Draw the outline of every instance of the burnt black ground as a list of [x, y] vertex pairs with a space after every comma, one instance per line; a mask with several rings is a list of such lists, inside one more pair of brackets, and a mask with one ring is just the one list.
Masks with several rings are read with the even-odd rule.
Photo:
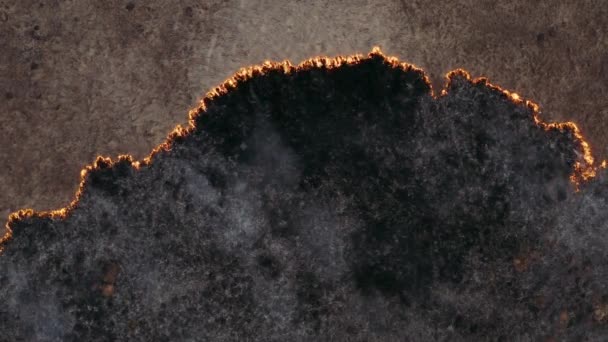
[[397, 67], [376, 52], [360, 61], [335, 68], [313, 65], [286, 73], [279, 67], [269, 68], [217, 97], [207, 99], [194, 119], [195, 128], [185, 137], [176, 137], [167, 149], [154, 154], [151, 162], [136, 169], [128, 159], [112, 164], [99, 163], [86, 177], [80, 199], [66, 217], [32, 214], [10, 222], [13, 234], [0, 258], [0, 341], [137, 341], [495, 341], [530, 340], [599, 341], [608, 336], [607, 265], [605, 229], [606, 189], [604, 169], [578, 192], [570, 180], [576, 162], [582, 162], [583, 146], [570, 126], [547, 128], [535, 123], [532, 107], [516, 103], [496, 87], [470, 80], [462, 73], [452, 74], [446, 95], [434, 98], [421, 70]]

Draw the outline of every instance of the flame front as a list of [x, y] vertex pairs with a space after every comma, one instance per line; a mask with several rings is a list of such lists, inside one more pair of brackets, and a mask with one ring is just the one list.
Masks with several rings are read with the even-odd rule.
[[[257, 65], [239, 69], [233, 76], [227, 79], [220, 85], [210, 90], [199, 102], [199, 106], [190, 110], [188, 114], [188, 127], [184, 128], [180, 124], [168, 134], [166, 141], [154, 148], [150, 154], [141, 161], [135, 161], [131, 155], [120, 155], [116, 162], [107, 157], [98, 156], [93, 164], [82, 169], [80, 173], [80, 184], [73, 201], [65, 207], [56, 210], [36, 212], [32, 209], [23, 209], [10, 214], [5, 226], [6, 232], [4, 236], [0, 238], [0, 255], [7, 242], [11, 239], [13, 230], [11, 226], [14, 222], [32, 217], [47, 217], [57, 220], [65, 219], [77, 205], [84, 187], [87, 174], [101, 168], [108, 168], [121, 161], [129, 163], [137, 171], [151, 164], [154, 156], [161, 151], [169, 151], [174, 141], [185, 138], [196, 129], [195, 119], [206, 111], [206, 103], [235, 89], [242, 82], [271, 71], [280, 71], [286, 74], [316, 68], [323, 68], [330, 69], [348, 65], [358, 64], [366, 58], [362, 55], [358, 55], [330, 57], [322, 56], [309, 59], [302, 62], [298, 66], [294, 66], [287, 60], [279, 63], [265, 60], [262, 65]], [[379, 47], [374, 47], [367, 58], [382, 57], [391, 67], [409, 71], [419, 72], [423, 80], [430, 90], [430, 94], [435, 98], [447, 95], [447, 90], [452, 77], [457, 74], [462, 75], [475, 84], [482, 84], [503, 93], [515, 104], [523, 104], [532, 111], [535, 124], [546, 130], [557, 129], [562, 130], [567, 129], [572, 131], [583, 150], [582, 160], [576, 162], [570, 179], [577, 191], [580, 184], [596, 177], [598, 167], [593, 167], [594, 161], [591, 149], [578, 128], [573, 122], [551, 123], [546, 123], [539, 119], [539, 105], [529, 100], [523, 100], [520, 95], [489, 83], [487, 77], [478, 77], [472, 81], [468, 72], [462, 69], [456, 69], [446, 74], [447, 83], [439, 96], [435, 96], [430, 80], [421, 69], [412, 64], [401, 62], [396, 57], [386, 56], [382, 53]], [[605, 159], [599, 167], [604, 169], [608, 166]]]

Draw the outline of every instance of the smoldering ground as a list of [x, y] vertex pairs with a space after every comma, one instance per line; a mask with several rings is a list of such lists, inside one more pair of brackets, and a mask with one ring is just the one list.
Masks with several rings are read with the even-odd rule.
[[131, 341], [365, 341], [580, 340], [599, 341], [608, 336], [607, 189], [605, 168], [594, 166], [588, 147], [573, 124], [545, 124], [539, 120], [536, 106], [459, 70], [450, 74], [444, 95], [434, 96], [424, 72], [374, 51], [365, 57], [309, 60], [296, 68], [288, 64], [268, 64], [242, 71], [209, 95], [191, 115], [191, 127], [178, 130], [145, 161], [99, 159], [85, 171], [78, 198], [66, 209], [51, 213], [19, 212], [8, 221], [13, 234], [4, 241], [0, 264], [0, 340]]

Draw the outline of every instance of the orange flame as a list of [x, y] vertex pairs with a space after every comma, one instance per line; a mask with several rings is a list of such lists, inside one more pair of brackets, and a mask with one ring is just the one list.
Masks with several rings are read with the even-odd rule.
[[[457, 69], [446, 73], [447, 82], [442, 91], [440, 96], [445, 96], [450, 85], [451, 79], [458, 74], [474, 84], [481, 84], [503, 93], [514, 103], [518, 105], [524, 105], [532, 111], [533, 119], [536, 125], [542, 128], [546, 131], [556, 129], [560, 131], [568, 130], [573, 133], [575, 140], [579, 142], [583, 152], [582, 158], [575, 163], [573, 172], [570, 177], [571, 182], [575, 187], [575, 191], [578, 192], [580, 185], [596, 177], [598, 167], [594, 167], [594, 159], [591, 148], [578, 127], [574, 122], [545, 122], [540, 119], [540, 109], [539, 105], [530, 100], [525, 100], [518, 94], [489, 83], [486, 77], [480, 77], [472, 79], [468, 72], [462, 69]], [[605, 169], [607, 160], [603, 160], [599, 167]]]
[[[260, 65], [255, 65], [240, 69], [232, 76], [227, 79], [218, 86], [212, 89], [199, 101], [199, 106], [188, 111], [188, 127], [185, 128], [179, 125], [169, 133], [165, 141], [153, 149], [150, 154], [141, 161], [135, 161], [131, 155], [119, 155], [116, 161], [108, 157], [98, 156], [93, 164], [85, 166], [81, 171], [80, 183], [74, 199], [65, 207], [55, 210], [37, 212], [30, 208], [11, 213], [5, 226], [6, 232], [4, 236], [0, 238], [0, 255], [7, 242], [11, 239], [13, 231], [11, 225], [18, 221], [33, 217], [38, 218], [49, 218], [55, 220], [61, 220], [66, 218], [78, 204], [80, 198], [85, 185], [86, 177], [89, 172], [94, 172], [99, 169], [112, 167], [116, 162], [128, 162], [136, 171], [150, 165], [155, 155], [163, 151], [169, 151], [173, 142], [186, 137], [196, 129], [195, 118], [206, 111], [206, 105], [218, 97], [226, 94], [237, 87], [240, 83], [274, 70], [281, 71], [286, 74], [318, 68], [325, 69], [331, 69], [349, 65], [356, 65], [366, 58], [362, 54], [331, 57], [320, 56], [305, 60], [295, 67], [287, 60], [280, 62], [265, 61]], [[446, 74], [447, 82], [439, 97], [435, 95], [430, 80], [424, 73], [422, 69], [412, 64], [401, 62], [396, 57], [384, 55], [379, 47], [373, 47], [372, 51], [368, 54], [368, 58], [381, 56], [392, 68], [418, 72], [430, 90], [430, 94], [435, 98], [445, 96], [450, 83], [453, 76], [459, 74], [475, 84], [480, 83], [503, 93], [516, 104], [525, 104], [533, 113], [533, 118], [535, 123], [546, 130], [555, 129], [570, 129], [583, 148], [583, 162], [576, 162], [573, 173], [570, 178], [577, 190], [580, 183], [595, 177], [597, 168], [592, 167], [594, 160], [592, 156], [591, 149], [576, 125], [572, 122], [554, 123], [545, 123], [539, 119], [539, 106], [532, 101], [524, 100], [517, 94], [501, 88], [488, 82], [486, 77], [478, 77], [472, 81], [468, 72], [462, 69], [456, 69]], [[601, 162], [600, 168], [606, 168], [606, 161]]]

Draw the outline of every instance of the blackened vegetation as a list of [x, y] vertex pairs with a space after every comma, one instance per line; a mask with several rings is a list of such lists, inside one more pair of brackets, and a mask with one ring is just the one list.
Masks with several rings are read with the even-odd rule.
[[[600, 311], [606, 297], [602, 249], [582, 249], [571, 235], [585, 209], [569, 179], [582, 155], [581, 143], [569, 127], [545, 129], [534, 122], [532, 109], [514, 103], [501, 91], [481, 81], [473, 82], [460, 73], [452, 74], [446, 95], [434, 98], [422, 71], [396, 66], [376, 52], [365, 59], [335, 68], [307, 67], [288, 73], [277, 67], [238, 83], [238, 87], [213, 99], [205, 98], [206, 110], [195, 117], [196, 130], [171, 142], [170, 149], [156, 153], [150, 163], [136, 170], [126, 158], [114, 164], [98, 159], [97, 168], [87, 174], [79, 202], [66, 219], [34, 216], [11, 222], [14, 234], [0, 259], [0, 303], [0, 340], [86, 340], [91, 341], [212, 340], [217, 341], [350, 340], [495, 340], [598, 337], [607, 332]], [[587, 202], [600, 203], [604, 192], [592, 183]]]

